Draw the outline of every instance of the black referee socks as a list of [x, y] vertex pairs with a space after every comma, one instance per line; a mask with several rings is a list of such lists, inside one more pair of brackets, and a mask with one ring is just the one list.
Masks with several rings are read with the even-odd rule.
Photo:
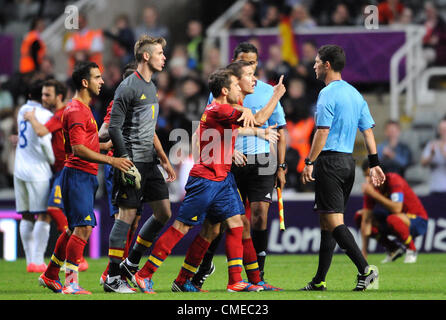
[[338, 226], [333, 230], [332, 234], [337, 243], [346, 253], [356, 266], [360, 274], [363, 274], [365, 269], [368, 265], [368, 264], [358, 246], [353, 236], [350, 231], [345, 224], [343, 224]]
[[334, 250], [336, 245], [336, 241], [333, 237], [331, 232], [327, 230], [321, 230], [321, 237], [319, 255], [319, 260], [318, 267], [316, 275], [313, 279], [313, 282], [318, 284], [323, 281], [325, 282], [325, 278], [331, 264], [332, 259]]

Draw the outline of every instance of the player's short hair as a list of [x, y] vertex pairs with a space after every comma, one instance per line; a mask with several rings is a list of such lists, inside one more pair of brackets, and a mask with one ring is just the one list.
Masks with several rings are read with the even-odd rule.
[[75, 64], [74, 70], [72, 74], [72, 78], [75, 89], [78, 90], [82, 89], [82, 80], [85, 79], [89, 81], [90, 81], [90, 75], [91, 69], [98, 68], [99, 68], [97, 64], [95, 62], [85, 61], [81, 61]]
[[129, 76], [134, 73], [137, 68], [137, 63], [134, 61], [133, 61], [126, 64], [123, 69], [123, 79], [127, 78]]
[[46, 80], [43, 84], [43, 87], [54, 87], [55, 93], [56, 96], [60, 94], [62, 95], [62, 99], [60, 100], [64, 101], [66, 97], [67, 93], [67, 87], [61, 82], [55, 79], [48, 79], [50, 80]]
[[233, 55], [233, 60], [235, 60], [241, 52], [242, 53], [255, 53], [258, 59], [258, 50], [256, 47], [256, 46], [251, 43], [247, 42], [240, 42], [234, 50]]
[[233, 72], [230, 70], [226, 68], [220, 68], [215, 71], [209, 76], [208, 85], [211, 92], [214, 98], [218, 98], [221, 94], [221, 90], [224, 88], [230, 89], [231, 81], [231, 76], [235, 76]]
[[42, 80], [38, 80], [31, 82], [28, 87], [28, 99], [36, 101], [41, 102], [42, 90], [43, 85], [44, 81]]
[[142, 35], [137, 41], [135, 44], [134, 49], [134, 54], [136, 62], [140, 62], [143, 60], [143, 56], [144, 52], [149, 52], [150, 55], [152, 52], [152, 47], [157, 44], [159, 44], [164, 48], [166, 45], [166, 41], [164, 38], [160, 37], [151, 37], [147, 35]]
[[319, 58], [325, 63], [326, 61], [330, 62], [331, 68], [336, 72], [341, 72], [343, 69], [345, 65], [346, 57], [343, 48], [337, 45], [325, 45], [321, 47], [320, 47], [318, 51]]
[[247, 61], [241, 60], [233, 62], [226, 67], [229, 70], [239, 79], [242, 77], [242, 68], [247, 66], [251, 66], [251, 63]]

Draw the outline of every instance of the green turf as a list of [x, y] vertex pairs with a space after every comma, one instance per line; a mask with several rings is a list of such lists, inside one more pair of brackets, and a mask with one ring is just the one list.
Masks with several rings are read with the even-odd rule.
[[36, 273], [26, 273], [25, 268], [25, 262], [22, 258], [14, 262], [0, 261], [0, 300], [68, 300], [77, 299], [100, 300], [142, 300], [146, 299], [155, 300], [239, 300], [354, 300], [446, 300], [446, 254], [420, 254], [416, 264], [403, 264], [403, 257], [393, 263], [387, 264], [380, 264], [384, 254], [369, 255], [369, 263], [379, 266], [380, 277], [379, 290], [372, 290], [365, 292], [351, 292], [356, 282], [356, 269], [349, 259], [343, 254], [336, 254], [333, 259], [332, 265], [327, 278], [328, 292], [299, 292], [298, 289], [304, 286], [313, 276], [317, 267], [317, 255], [271, 255], [267, 257], [266, 276], [268, 283], [284, 288], [283, 292], [235, 293], [226, 292], [227, 271], [225, 256], [217, 256], [214, 261], [216, 265], [216, 272], [205, 282], [204, 289], [211, 291], [207, 293], [172, 293], [170, 289], [171, 283], [176, 277], [184, 257], [174, 256], [169, 257], [153, 277], [156, 295], [145, 295], [141, 293], [123, 295], [112, 293], [105, 293], [99, 283], [99, 278], [107, 261], [105, 257], [97, 260], [89, 259], [90, 268], [85, 272], [80, 273], [80, 284], [86, 289], [90, 290], [93, 294], [89, 296], [67, 296], [60, 294], [54, 294], [50, 290], [39, 287]]

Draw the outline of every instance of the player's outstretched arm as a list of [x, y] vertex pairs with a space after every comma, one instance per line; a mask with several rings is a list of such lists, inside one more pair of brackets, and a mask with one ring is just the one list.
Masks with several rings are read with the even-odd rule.
[[282, 74], [278, 83], [274, 88], [273, 94], [269, 101], [268, 102], [262, 109], [255, 114], [255, 118], [257, 122], [261, 125], [263, 125], [271, 116], [280, 100], [285, 93], [286, 89], [282, 82], [284, 77]]
[[51, 132], [45, 127], [45, 125], [41, 123], [37, 120], [37, 119], [35, 115], [35, 108], [32, 109], [34, 110], [24, 113], [24, 114], [23, 118], [31, 123], [33, 129], [39, 137], [42, 137], [46, 135]]
[[98, 153], [90, 149], [83, 145], [73, 145], [72, 148], [74, 155], [84, 160], [91, 162], [97, 163], [108, 164], [118, 169], [123, 172], [126, 172], [135, 165], [127, 158], [120, 158], [112, 157]]
[[256, 127], [252, 128], [239, 128], [238, 130], [238, 134], [242, 136], [256, 136], [263, 139], [268, 141], [271, 143], [276, 143], [279, 139], [280, 133], [276, 130], [277, 124], [276, 124], [264, 129]]

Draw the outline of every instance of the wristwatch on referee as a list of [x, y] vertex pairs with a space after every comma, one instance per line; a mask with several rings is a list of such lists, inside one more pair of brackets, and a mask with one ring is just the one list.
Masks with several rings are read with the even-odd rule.
[[310, 166], [308, 165], [312, 165], [316, 162], [314, 161], [312, 161], [308, 158], [305, 158], [305, 165]]
[[284, 170], [285, 172], [287, 168], [287, 163], [282, 163], [278, 165], [278, 168], [280, 168]]

